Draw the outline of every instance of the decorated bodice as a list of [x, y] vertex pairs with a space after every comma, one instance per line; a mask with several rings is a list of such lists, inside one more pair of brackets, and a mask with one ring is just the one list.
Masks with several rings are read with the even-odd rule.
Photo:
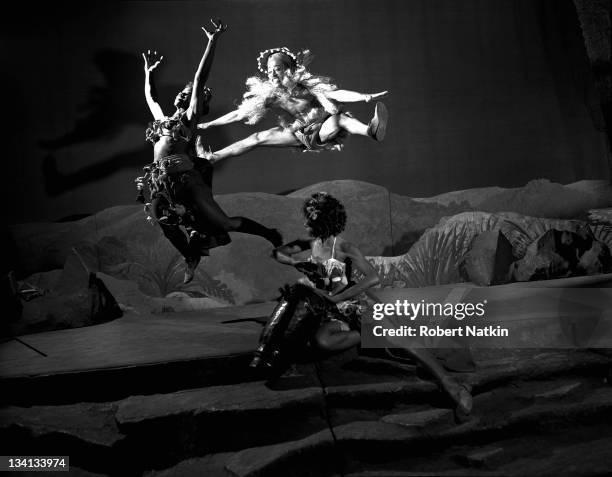
[[171, 141], [176, 142], [182, 141], [189, 142], [193, 135], [192, 129], [185, 123], [186, 119], [186, 112], [181, 112], [170, 117], [166, 117], [152, 121], [146, 131], [146, 139], [154, 144], [162, 137], [169, 137]]
[[309, 261], [321, 264], [325, 273], [324, 282], [326, 290], [331, 291], [348, 285], [347, 271], [347, 267], [345, 263], [335, 258], [335, 250], [336, 238], [335, 236], [332, 245], [331, 258], [323, 259], [315, 254], [315, 247], [317, 248], [322, 247], [322, 243], [318, 238], [313, 248]]

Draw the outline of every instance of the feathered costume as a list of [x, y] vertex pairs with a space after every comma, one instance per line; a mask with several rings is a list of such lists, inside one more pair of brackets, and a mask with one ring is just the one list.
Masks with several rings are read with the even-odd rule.
[[286, 48], [282, 47], [262, 51], [258, 58], [258, 68], [261, 73], [266, 74], [265, 66], [269, 57], [274, 54], [281, 54], [288, 58], [293, 64], [292, 72], [287, 73], [294, 86], [290, 89], [284, 86], [277, 86], [267, 79], [257, 76], [250, 77], [246, 81], [247, 91], [237, 109], [245, 119], [246, 124], [253, 125], [260, 121], [266, 114], [269, 108], [276, 106], [286, 110], [283, 106], [288, 104], [295, 99], [308, 100], [311, 106], [304, 112], [300, 114], [291, 114], [290, 120], [285, 117], [279, 117], [279, 125], [285, 129], [291, 131], [303, 145], [305, 151], [315, 151], [327, 149], [341, 150], [343, 135], [339, 135], [323, 143], [319, 138], [318, 133], [324, 121], [330, 117], [341, 112], [337, 104], [327, 97], [327, 93], [339, 89], [329, 77], [314, 75], [307, 70], [307, 65], [315, 58], [307, 49], [294, 54]]

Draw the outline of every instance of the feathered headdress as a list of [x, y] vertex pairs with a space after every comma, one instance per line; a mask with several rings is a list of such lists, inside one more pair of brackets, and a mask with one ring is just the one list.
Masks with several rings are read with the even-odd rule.
[[306, 67], [314, 59], [314, 55], [307, 49], [294, 53], [286, 47], [277, 47], [269, 49], [260, 52], [257, 61], [258, 70], [263, 74], [267, 74], [267, 62], [270, 56], [276, 54], [280, 54], [285, 56], [293, 69], [301, 69]]
[[[313, 75], [307, 70], [307, 66], [313, 61], [314, 55], [307, 49], [294, 53], [286, 47], [278, 47], [265, 50], [259, 53], [257, 60], [258, 69], [263, 75], [267, 75], [267, 62], [270, 56], [277, 54], [283, 54], [293, 71], [289, 75], [294, 83], [298, 83], [309, 91], [321, 104], [325, 110], [331, 114], [337, 113], [338, 109], [335, 104], [325, 96], [326, 92], [336, 90], [337, 86], [332, 82], [331, 78]], [[259, 76], [253, 76], [246, 80], [247, 91], [243, 96], [242, 102], [237, 106], [245, 120], [246, 124], [254, 125], [266, 114], [270, 100], [281, 101], [289, 98], [292, 93], [285, 88], [280, 88], [276, 85]]]

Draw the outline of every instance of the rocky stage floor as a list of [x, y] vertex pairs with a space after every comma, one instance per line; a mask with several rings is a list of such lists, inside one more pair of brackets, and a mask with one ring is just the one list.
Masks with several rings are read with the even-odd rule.
[[[612, 356], [600, 350], [473, 350], [478, 369], [473, 373], [457, 373], [457, 378], [472, 386], [476, 405], [469, 421], [457, 424], [450, 404], [432, 382], [417, 377], [415, 366], [350, 351], [316, 363], [299, 366], [271, 385], [263, 377], [246, 366], [262, 326], [256, 321], [270, 314], [273, 302], [192, 313], [157, 315], [126, 314], [123, 318], [97, 326], [27, 335], [0, 345], [0, 380], [2, 385], [0, 427], [4, 455], [70, 455], [71, 475], [256, 476], [336, 476], [365, 477], [435, 475], [451, 476], [486, 475], [609, 475], [612, 471]], [[237, 319], [254, 321], [225, 323]]]

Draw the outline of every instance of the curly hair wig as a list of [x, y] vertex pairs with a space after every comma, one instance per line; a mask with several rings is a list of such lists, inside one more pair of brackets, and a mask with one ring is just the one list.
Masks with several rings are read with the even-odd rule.
[[327, 193], [323, 192], [317, 192], [305, 201], [302, 210], [306, 220], [306, 224], [310, 229], [313, 237], [318, 238], [325, 239], [329, 237], [338, 235], [344, 231], [346, 224], [347, 217], [345, 209], [341, 202]]

